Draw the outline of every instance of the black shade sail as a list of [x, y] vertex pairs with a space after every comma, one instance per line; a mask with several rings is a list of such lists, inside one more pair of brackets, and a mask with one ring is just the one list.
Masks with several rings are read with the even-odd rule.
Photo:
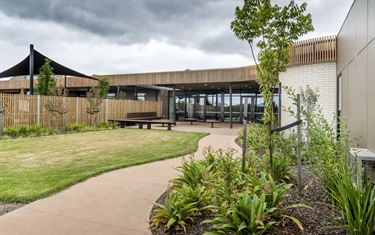
[[[35, 50], [34, 51], [34, 75], [40, 74], [39, 73], [39, 68], [43, 66], [45, 62], [45, 58], [51, 61], [50, 64], [53, 69], [54, 74], [58, 75], [62, 75], [73, 76], [97, 80], [96, 78], [88, 76], [73, 70], [62, 65], [52, 60]], [[30, 75], [30, 55], [16, 65], [7, 70], [0, 73], [0, 78], [11, 77], [17, 76]]]

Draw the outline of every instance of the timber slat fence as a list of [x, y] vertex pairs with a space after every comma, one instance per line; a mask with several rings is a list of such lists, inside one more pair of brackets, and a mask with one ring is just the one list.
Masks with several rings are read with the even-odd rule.
[[[86, 112], [88, 102], [86, 98], [76, 97], [60, 97], [42, 96], [36, 95], [32, 96], [26, 95], [0, 93], [0, 99], [3, 103], [4, 108], [3, 117], [3, 127], [12, 127], [39, 125], [43, 127], [48, 127], [50, 126], [59, 128], [63, 127], [67, 124], [78, 123], [84, 123], [88, 125], [97, 125], [101, 122], [106, 122], [110, 119], [119, 119], [126, 118], [128, 112], [156, 112], [158, 116], [161, 116], [161, 111], [162, 105], [160, 101], [146, 101], [124, 100], [119, 100], [103, 99], [98, 113], [91, 115]], [[49, 102], [54, 99], [57, 100], [61, 98], [67, 112], [64, 114], [52, 113], [47, 110], [46, 105]]]
[[310, 64], [323, 62], [336, 61], [336, 36], [327, 36], [325, 37], [316, 38], [307, 40], [299, 41], [293, 44], [291, 51], [290, 50], [291, 58], [290, 65]]

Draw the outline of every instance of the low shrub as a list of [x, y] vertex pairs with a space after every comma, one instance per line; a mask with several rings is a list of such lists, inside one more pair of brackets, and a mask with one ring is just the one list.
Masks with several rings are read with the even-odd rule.
[[[279, 155], [279, 153], [275, 153], [273, 157], [273, 161], [272, 176], [273, 179], [278, 182], [284, 182], [284, 183], [289, 181], [293, 178], [295, 177], [291, 169], [291, 160], [285, 155]], [[265, 160], [266, 160], [265, 168], [269, 173], [269, 165], [270, 167], [269, 161], [269, 157], [267, 156]]]
[[100, 129], [105, 129], [105, 130], [110, 128], [109, 124], [106, 122], [101, 122], [99, 126]]
[[[258, 124], [253, 124], [248, 126], [246, 138], [246, 145], [248, 149], [248, 154], [252, 156], [257, 156], [260, 158], [268, 154], [268, 142], [269, 138], [268, 136], [268, 131], [264, 125]], [[273, 151], [276, 154], [284, 156], [291, 161], [290, 163], [296, 164], [297, 160], [296, 155], [296, 150], [297, 144], [296, 135], [293, 133], [289, 133], [288, 135], [283, 132], [279, 133], [274, 133], [272, 136], [274, 146]], [[238, 138], [242, 143], [243, 135], [243, 130], [240, 130], [238, 134]]]
[[252, 195], [247, 194], [249, 193], [243, 193], [239, 201], [232, 205], [228, 211], [226, 208], [216, 207], [221, 213], [214, 214], [215, 218], [211, 220], [205, 220], [204, 223], [211, 223], [213, 224], [212, 228], [215, 229], [215, 232], [210, 232], [203, 234], [206, 235], [231, 234], [238, 235], [259, 234], [263, 234], [271, 225], [276, 223], [272, 221], [268, 221], [276, 208], [267, 208], [267, 204], [265, 201], [265, 194], [262, 194], [259, 198], [256, 194]]
[[47, 127], [43, 129], [42, 132], [42, 136], [54, 135], [58, 133], [58, 130], [53, 127]]
[[[182, 210], [183, 205], [193, 205], [198, 210], [207, 210], [215, 214], [215, 219], [205, 221], [205, 223], [213, 223], [213, 228], [217, 231], [207, 234], [260, 234], [273, 224], [270, 219], [284, 217], [292, 219], [302, 227], [298, 219], [283, 214], [281, 207], [283, 201], [287, 196], [284, 192], [293, 185], [291, 184], [286, 184], [281, 180], [275, 180], [265, 170], [266, 161], [254, 156], [252, 164], [247, 170], [247, 174], [243, 174], [241, 170], [241, 160], [234, 155], [235, 151], [232, 149], [225, 151], [221, 149], [215, 152], [210, 149], [206, 149], [203, 160], [196, 160], [192, 158], [188, 161], [184, 161], [181, 166], [176, 169], [181, 173], [178, 178], [171, 180], [173, 184], [172, 188], [172, 192], [164, 204], [159, 205], [158, 216], [154, 217], [151, 223], [152, 227], [156, 227], [165, 226], [169, 229], [175, 229], [170, 223], [176, 223], [174, 219], [170, 220], [173, 214], [178, 213], [171, 211]], [[262, 222], [267, 220], [266, 225]], [[185, 226], [186, 223], [181, 223]]]
[[53, 127], [49, 127], [43, 128], [39, 125], [34, 125], [29, 127], [27, 126], [21, 126], [17, 128], [15, 127], [8, 127], [4, 129], [2, 134], [4, 140], [4, 136], [6, 136], [5, 138], [31, 137], [44, 136], [59, 134], [66, 133], [77, 133], [90, 131], [94, 131], [112, 129], [116, 129], [117, 124], [109, 126], [107, 123], [103, 122], [99, 128], [94, 126], [88, 126], [84, 123], [79, 123], [67, 124], [63, 130], [59, 130]]
[[18, 136], [21, 137], [25, 137], [29, 136], [29, 130], [27, 126], [20, 126], [18, 129]]
[[366, 182], [362, 183], [361, 177], [358, 177], [359, 181], [355, 185], [353, 182], [354, 180], [349, 172], [342, 174], [341, 180], [337, 180], [334, 190], [329, 191], [341, 212], [344, 223], [343, 225], [338, 219], [336, 221], [340, 227], [345, 229], [351, 235], [372, 235], [374, 231], [375, 211], [375, 189], [372, 180], [367, 180]]
[[294, 185], [290, 184], [279, 184], [273, 180], [272, 176], [269, 174], [265, 172], [261, 172], [261, 176], [258, 178], [251, 176], [246, 175], [246, 177], [248, 184], [248, 189], [247, 191], [251, 194], [256, 194], [260, 197], [263, 193], [265, 196], [265, 201], [268, 205], [270, 207], [279, 208], [281, 205], [283, 200], [288, 196], [283, 193], [287, 190]]
[[39, 136], [41, 136], [43, 132], [43, 128], [39, 125], [32, 125], [34, 126], [30, 126], [28, 129], [28, 135], [32, 137]]
[[233, 156], [235, 152], [233, 149], [226, 151], [220, 149], [214, 153], [210, 152], [209, 151], [207, 157], [209, 158], [213, 157], [213, 163], [209, 166], [211, 167], [211, 171], [204, 182], [204, 185], [206, 189], [204, 193], [207, 204], [216, 205], [226, 208], [229, 208], [232, 203], [238, 199], [238, 193], [242, 190], [245, 185], [245, 182], [242, 175], [241, 168], [240, 159]]
[[184, 185], [180, 188], [176, 188], [175, 191], [181, 200], [183, 204], [187, 204], [196, 203], [196, 205], [198, 208], [202, 208], [203, 206], [201, 199], [203, 193], [205, 189], [204, 187], [193, 188], [185, 185]]
[[114, 121], [110, 124], [110, 128], [113, 129], [118, 129], [120, 125], [119, 122], [115, 121]]
[[181, 166], [177, 167], [176, 169], [181, 173], [178, 178], [171, 180], [171, 181], [174, 185], [178, 187], [182, 187], [183, 185], [187, 185], [193, 188], [196, 188], [202, 186], [204, 180], [207, 176], [208, 172], [211, 170], [212, 166], [208, 165], [210, 166], [205, 165], [203, 161], [197, 161], [193, 159], [195, 158], [190, 158], [190, 161], [184, 161]]
[[76, 133], [87, 132], [88, 130], [88, 126], [84, 123], [74, 123], [70, 124], [67, 124], [65, 128], [66, 132], [71, 133]]
[[156, 227], [165, 226], [168, 230], [172, 229], [177, 231], [183, 229], [186, 234], [186, 223], [189, 221], [194, 224], [194, 216], [198, 215], [198, 209], [194, 206], [198, 203], [195, 202], [186, 204], [187, 201], [182, 199], [178, 197], [178, 194], [172, 191], [168, 196], [166, 200], [165, 204], [154, 204], [160, 208], [155, 211], [155, 216], [151, 220], [151, 228]]
[[[317, 103], [318, 94], [308, 87], [304, 90], [301, 90], [302, 106], [301, 112], [303, 120], [302, 129], [305, 130], [304, 135], [309, 141], [308, 145], [304, 148], [306, 159], [310, 164], [310, 168], [315, 175], [321, 182], [330, 199], [332, 204], [341, 211], [343, 222], [336, 218], [332, 218], [338, 225], [338, 227], [346, 229], [349, 234], [354, 235], [370, 235], [374, 233], [375, 208], [375, 189], [372, 180], [365, 178], [366, 182], [363, 182], [361, 169], [357, 169], [357, 183], [354, 178], [356, 161], [352, 162], [349, 158], [350, 145], [356, 145], [349, 142], [349, 132], [345, 120], [339, 118], [340, 126], [340, 133], [339, 137], [335, 128], [337, 119], [336, 117], [331, 124], [325, 119], [321, 108]], [[289, 90], [288, 94], [295, 102], [296, 96], [293, 90]], [[308, 111], [306, 107], [310, 107]]]
[[4, 129], [2, 134], [6, 136], [8, 136], [13, 138], [17, 138], [19, 135], [17, 128], [13, 127], [8, 127]]

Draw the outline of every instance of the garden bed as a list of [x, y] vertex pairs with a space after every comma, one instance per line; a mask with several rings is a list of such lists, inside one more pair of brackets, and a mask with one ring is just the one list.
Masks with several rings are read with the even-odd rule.
[[[304, 167], [302, 171], [304, 189], [299, 195], [297, 187], [297, 180], [293, 179], [291, 182], [294, 186], [286, 191], [289, 197], [285, 199], [283, 207], [302, 203], [311, 207], [311, 209], [303, 208], [292, 208], [286, 210], [286, 214], [298, 218], [301, 222], [305, 230], [305, 234], [317, 235], [320, 234], [346, 234], [344, 230], [335, 228], [326, 228], [335, 225], [328, 215], [332, 216], [336, 218], [340, 216], [340, 213], [332, 208], [328, 199], [323, 189], [315, 177]], [[269, 228], [265, 234], [273, 234], [277, 235], [290, 234], [303, 234], [296, 224], [290, 220], [286, 219], [283, 219]], [[195, 223], [187, 226], [187, 234], [192, 235], [202, 234], [209, 231], [210, 231], [211, 224], [199, 224], [206, 219], [212, 219], [213, 217], [210, 213], [204, 212], [200, 217], [196, 218]], [[182, 231], [166, 231], [165, 228], [160, 227], [152, 230], [152, 235], [157, 235], [168, 234], [172, 235], [185, 233]], [[167, 195], [166, 191], [155, 203], [164, 203]], [[154, 206], [150, 215], [151, 219], [154, 214], [154, 210], [158, 208]], [[293, 167], [293, 171], [296, 172], [296, 167]]]

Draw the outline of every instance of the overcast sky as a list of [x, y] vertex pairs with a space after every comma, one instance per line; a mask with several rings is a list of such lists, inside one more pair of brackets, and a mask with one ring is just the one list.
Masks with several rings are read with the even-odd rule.
[[[29, 54], [29, 45], [34, 43], [34, 48], [51, 59], [80, 72], [90, 75], [95, 74], [113, 74], [194, 69], [202, 69], [245, 66], [254, 63], [250, 58], [250, 50], [246, 43], [238, 40], [230, 29], [230, 23], [234, 18], [235, 6], [244, 4], [242, 0], [0, 0], [0, 71], [4, 71], [24, 59]], [[311, 38], [337, 34], [354, 0], [306, 0], [308, 7], [307, 11], [312, 14], [315, 31], [303, 38]], [[273, 2], [282, 3], [287, 0], [279, 0]]]

